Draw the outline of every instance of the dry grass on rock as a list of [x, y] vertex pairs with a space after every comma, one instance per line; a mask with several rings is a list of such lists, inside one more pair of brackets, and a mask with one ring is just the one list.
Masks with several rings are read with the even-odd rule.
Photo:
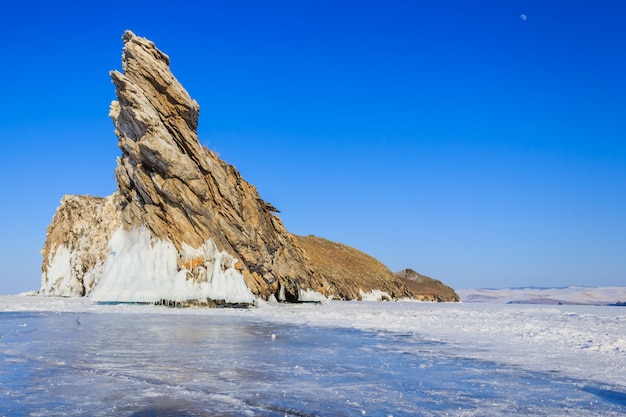
[[394, 299], [407, 297], [414, 298], [413, 292], [409, 289], [383, 264], [375, 258], [349, 246], [311, 235], [307, 236], [301, 236], [293, 235], [297, 242], [304, 250], [314, 268], [336, 287], [335, 296], [341, 299], [362, 299], [358, 289], [360, 289], [365, 293], [375, 290], [385, 291]]

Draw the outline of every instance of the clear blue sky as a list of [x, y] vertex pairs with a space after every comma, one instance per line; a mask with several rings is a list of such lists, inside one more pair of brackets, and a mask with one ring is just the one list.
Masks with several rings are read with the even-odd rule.
[[0, 13], [2, 98], [0, 108], [2, 203], [0, 207], [0, 295], [38, 288], [45, 231], [63, 194], [109, 195], [115, 190], [114, 169], [119, 150], [107, 109], [115, 94], [107, 71], [121, 68], [122, 33], [127, 28], [154, 41], [171, 58], [173, 72], [201, 106], [199, 135], [203, 144], [237, 167], [248, 181], [257, 186], [263, 198], [277, 207], [287, 228], [297, 234], [313, 234], [348, 244], [380, 258], [392, 271], [409, 267], [459, 288], [525, 286], [626, 285], [626, 1], [539, 0], [309, 1], [265, 1], [43, 2], [4, 2]]

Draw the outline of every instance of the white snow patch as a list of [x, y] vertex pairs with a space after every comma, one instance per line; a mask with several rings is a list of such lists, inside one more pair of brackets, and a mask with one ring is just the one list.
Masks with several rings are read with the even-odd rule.
[[363, 292], [364, 291], [360, 289], [360, 294], [362, 298], [362, 301], [386, 301], [394, 299], [387, 293], [388, 292], [377, 290], [371, 290], [371, 291], [367, 293]]
[[32, 290], [30, 291], [28, 291], [16, 294], [14, 295], [23, 296], [38, 296], [40, 292]]
[[184, 258], [202, 258], [207, 273], [200, 282], [192, 278], [189, 270], [178, 270], [178, 252], [172, 242], [155, 239], [146, 227], [132, 229], [129, 233], [121, 228], [112, 235], [109, 244], [112, 251], [105, 262], [103, 274], [99, 283], [91, 295], [92, 300], [102, 302], [152, 302], [164, 299], [176, 301], [203, 299], [224, 300], [229, 303], [254, 302], [255, 298], [245, 284], [243, 276], [233, 267], [237, 260], [224, 251], [219, 251], [211, 238], [200, 248], [184, 247]]

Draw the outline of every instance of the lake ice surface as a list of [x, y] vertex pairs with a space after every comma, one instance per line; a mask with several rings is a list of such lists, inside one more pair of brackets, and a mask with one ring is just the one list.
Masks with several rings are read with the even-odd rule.
[[562, 306], [546, 308], [515, 305], [335, 302], [318, 305], [264, 305], [250, 310], [173, 309], [143, 305], [97, 305], [86, 299], [56, 299], [36, 297], [0, 297], [0, 416], [84, 416], [438, 416], [484, 416], [521, 415], [556, 416], [624, 415], [626, 411], [626, 309], [619, 307]]

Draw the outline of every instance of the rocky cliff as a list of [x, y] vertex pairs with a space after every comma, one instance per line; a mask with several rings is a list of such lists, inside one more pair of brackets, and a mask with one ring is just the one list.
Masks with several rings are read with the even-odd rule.
[[116, 175], [117, 191], [110, 197], [65, 196], [50, 225], [42, 254], [44, 258], [41, 293], [45, 295], [75, 296], [88, 295], [99, 301], [220, 300], [226, 303], [253, 302], [256, 297], [289, 301], [308, 301], [322, 296], [341, 299], [354, 299], [374, 290], [386, 293], [389, 298], [416, 297], [415, 293], [390, 273], [385, 272], [372, 279], [351, 272], [350, 263], [330, 273], [328, 267], [335, 258], [335, 253], [309, 238], [293, 236], [286, 230], [271, 204], [262, 200], [256, 188], [244, 180], [237, 170], [200, 145], [196, 132], [200, 108], [170, 72], [168, 56], [156, 48], [152, 42], [127, 31], [123, 36], [122, 73], [114, 70], [110, 74], [116, 89], [117, 100], [112, 102], [109, 115], [113, 120], [121, 154], [117, 161]]
[[408, 268], [393, 274], [398, 278], [409, 288], [416, 294], [418, 294], [419, 299], [426, 301], [447, 302], [459, 302], [461, 297], [450, 287], [444, 284], [440, 281], [418, 273], [410, 268]]

